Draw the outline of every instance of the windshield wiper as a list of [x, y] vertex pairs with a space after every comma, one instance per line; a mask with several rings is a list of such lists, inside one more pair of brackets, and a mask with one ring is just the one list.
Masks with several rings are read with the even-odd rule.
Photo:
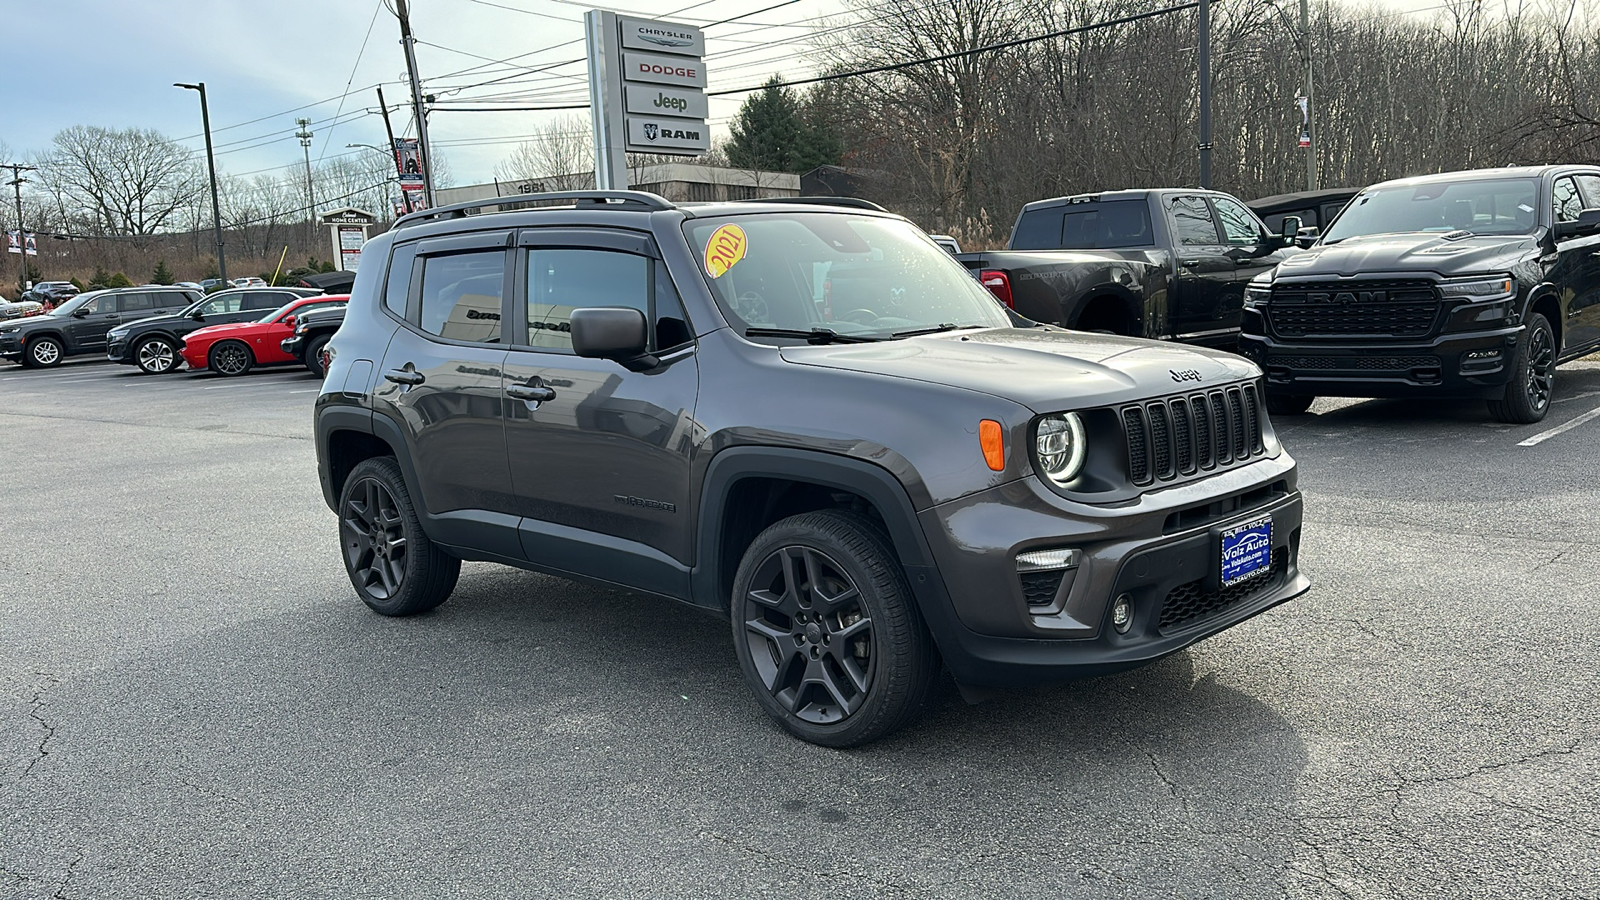
[[818, 327], [807, 330], [752, 327], [745, 331], [745, 337], [792, 337], [806, 339], [808, 343], [816, 345], [835, 343], [851, 343], [872, 342], [882, 339], [873, 337], [838, 333], [831, 328]]
[[980, 325], [960, 325], [953, 323], [943, 323], [938, 325], [917, 329], [894, 332], [891, 336], [895, 338], [900, 338], [946, 332], [959, 329], [985, 327]]

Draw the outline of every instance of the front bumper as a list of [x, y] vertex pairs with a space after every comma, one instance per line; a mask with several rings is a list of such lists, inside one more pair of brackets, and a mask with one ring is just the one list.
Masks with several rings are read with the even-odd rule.
[[130, 340], [124, 338], [107, 344], [107, 357], [109, 361], [127, 364], [133, 364], [137, 362], [133, 355]]
[[285, 339], [280, 342], [280, 349], [285, 353], [298, 359], [302, 358], [302, 352], [304, 341], [303, 336], [296, 335]]
[[13, 361], [21, 360], [23, 352], [23, 342], [18, 334], [0, 335], [0, 357]]
[[1403, 342], [1331, 341], [1289, 341], [1258, 333], [1244, 333], [1239, 338], [1239, 352], [1257, 363], [1265, 371], [1267, 386], [1279, 393], [1318, 396], [1371, 397], [1421, 397], [1494, 399], [1500, 397], [1511, 378], [1512, 362], [1523, 325], [1511, 325], [1490, 330], [1446, 333], [1430, 339]]
[[[914, 590], [946, 662], [958, 681], [967, 686], [1011, 686], [1089, 677], [1141, 666], [1221, 631], [1306, 591], [1310, 583], [1297, 567], [1303, 506], [1291, 457], [1281, 455], [1184, 485], [1148, 492], [1135, 501], [1110, 508], [1065, 502], [1031, 477], [925, 510], [919, 517], [937, 564], [936, 578], [911, 572]], [[1263, 517], [1273, 518], [1271, 570], [1232, 588], [1220, 588], [1219, 530]], [[1048, 595], [1032, 594], [1033, 604], [1018, 569], [1017, 554], [1033, 550], [1066, 547], [1079, 551], [1079, 565]], [[1133, 621], [1126, 633], [1118, 633], [1109, 619], [1113, 602], [1125, 593], [1133, 600]]]

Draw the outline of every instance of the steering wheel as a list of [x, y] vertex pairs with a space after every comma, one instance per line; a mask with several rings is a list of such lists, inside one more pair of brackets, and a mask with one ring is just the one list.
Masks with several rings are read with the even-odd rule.
[[849, 321], [858, 324], [870, 326], [880, 318], [876, 312], [872, 310], [864, 308], [858, 308], [842, 314], [838, 318], [844, 321]]
[[747, 291], [738, 295], [732, 304], [735, 311], [748, 323], [765, 323], [771, 321], [768, 305], [761, 295], [753, 291]]

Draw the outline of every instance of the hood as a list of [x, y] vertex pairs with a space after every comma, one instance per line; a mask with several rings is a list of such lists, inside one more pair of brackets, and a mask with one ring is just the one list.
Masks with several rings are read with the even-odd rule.
[[1538, 251], [1535, 237], [1527, 235], [1472, 235], [1456, 237], [1438, 233], [1409, 233], [1353, 237], [1331, 245], [1319, 244], [1282, 262], [1276, 270], [1276, 277], [1325, 276], [1351, 277], [1365, 273], [1419, 272], [1451, 277], [1508, 270]]
[[911, 379], [986, 393], [1018, 402], [1037, 412], [1088, 408], [1177, 393], [1260, 377], [1253, 363], [1232, 354], [1165, 342], [1045, 328], [1007, 328], [933, 335], [878, 343], [783, 347], [779, 353], [786, 362]]
[[220, 334], [262, 326], [263, 322], [255, 321], [248, 322], [219, 324], [201, 328], [189, 334], [187, 340], [194, 340], [198, 338], [205, 338]]

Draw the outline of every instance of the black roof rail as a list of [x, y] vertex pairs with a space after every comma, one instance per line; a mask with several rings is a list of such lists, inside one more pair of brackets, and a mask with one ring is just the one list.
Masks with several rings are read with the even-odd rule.
[[572, 200], [578, 208], [595, 208], [617, 206], [657, 211], [677, 208], [674, 204], [657, 194], [641, 191], [617, 190], [586, 190], [533, 193], [487, 198], [422, 210], [403, 216], [393, 224], [396, 229], [431, 219], [464, 218], [467, 210], [518, 202]]
[[834, 206], [888, 212], [888, 210], [880, 205], [864, 199], [852, 197], [815, 196], [787, 196], [781, 197], [743, 199], [735, 202], [748, 203], [775, 203]]

